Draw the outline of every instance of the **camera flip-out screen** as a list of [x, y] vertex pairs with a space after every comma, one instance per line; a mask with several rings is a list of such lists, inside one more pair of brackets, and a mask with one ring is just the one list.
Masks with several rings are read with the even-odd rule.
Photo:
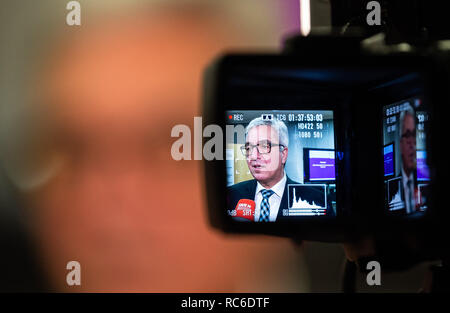
[[232, 219], [245, 222], [273, 222], [286, 221], [309, 217], [336, 217], [336, 177], [334, 120], [332, 110], [295, 110], [291, 111], [279, 110], [231, 110], [225, 112], [227, 131], [226, 149], [227, 213]]
[[421, 98], [417, 97], [394, 103], [383, 107], [383, 141], [385, 196], [385, 205], [387, 212], [391, 215], [418, 215], [423, 214], [427, 207], [427, 199], [429, 195], [429, 190], [430, 172], [427, 163], [426, 128], [429, 117], [427, 112], [423, 107]]

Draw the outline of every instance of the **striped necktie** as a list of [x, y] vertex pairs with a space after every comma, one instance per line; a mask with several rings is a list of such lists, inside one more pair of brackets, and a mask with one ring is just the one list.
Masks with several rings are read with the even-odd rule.
[[265, 189], [261, 191], [263, 198], [263, 199], [261, 203], [259, 221], [262, 222], [269, 222], [270, 208], [269, 199], [272, 194], [274, 194], [274, 191]]

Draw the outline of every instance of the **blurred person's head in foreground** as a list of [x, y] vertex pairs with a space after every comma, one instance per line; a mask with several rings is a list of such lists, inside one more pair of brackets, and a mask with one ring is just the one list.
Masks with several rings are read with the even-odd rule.
[[[36, 240], [41, 262], [52, 286], [59, 290], [114, 291], [154, 291], [159, 292], [182, 291], [300, 291], [301, 287], [296, 271], [301, 266], [290, 241], [273, 238], [245, 237], [226, 237], [213, 231], [208, 225], [204, 205], [202, 163], [197, 161], [173, 161], [169, 150], [174, 139], [170, 137], [171, 129], [176, 124], [192, 125], [193, 117], [199, 114], [201, 72], [205, 65], [227, 45], [242, 42], [245, 38], [234, 37], [210, 13], [192, 10], [185, 12], [168, 9], [155, 12], [117, 15], [115, 19], [103, 18], [90, 25], [72, 29], [44, 55], [31, 82], [30, 100], [33, 105], [32, 123], [36, 128], [13, 157], [5, 157], [5, 165], [13, 181], [21, 188], [32, 237]], [[80, 262], [82, 270], [81, 288], [74, 289], [66, 285], [66, 263], [72, 260]]]

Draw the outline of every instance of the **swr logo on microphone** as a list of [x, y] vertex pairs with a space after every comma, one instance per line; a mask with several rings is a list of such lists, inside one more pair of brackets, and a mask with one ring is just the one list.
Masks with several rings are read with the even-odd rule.
[[228, 210], [228, 214], [233, 217], [243, 218], [252, 221], [254, 221], [255, 208], [255, 203], [253, 200], [245, 199], [240, 199], [234, 210]]

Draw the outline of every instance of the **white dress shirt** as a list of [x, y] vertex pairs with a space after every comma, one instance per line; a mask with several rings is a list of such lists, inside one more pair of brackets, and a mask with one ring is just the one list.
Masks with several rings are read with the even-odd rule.
[[[275, 193], [270, 196], [269, 201], [270, 208], [269, 215], [269, 222], [273, 222], [276, 220], [285, 188], [286, 183], [287, 179], [285, 172], [283, 178], [270, 189]], [[257, 184], [255, 198], [255, 205], [256, 203], [255, 212], [255, 222], [259, 221], [261, 207], [261, 203], [263, 199], [261, 191], [265, 189], [258, 181]]]
[[[415, 192], [414, 187], [415, 189], [414, 182], [414, 177], [412, 173], [408, 176], [406, 174], [403, 168], [402, 169], [402, 179], [404, 191], [404, 195], [406, 212], [407, 214], [411, 213], [415, 211]], [[408, 186], [408, 180], [411, 180], [412, 184], [411, 188], [410, 190], [410, 186]], [[410, 198], [408, 202], [408, 194]]]

